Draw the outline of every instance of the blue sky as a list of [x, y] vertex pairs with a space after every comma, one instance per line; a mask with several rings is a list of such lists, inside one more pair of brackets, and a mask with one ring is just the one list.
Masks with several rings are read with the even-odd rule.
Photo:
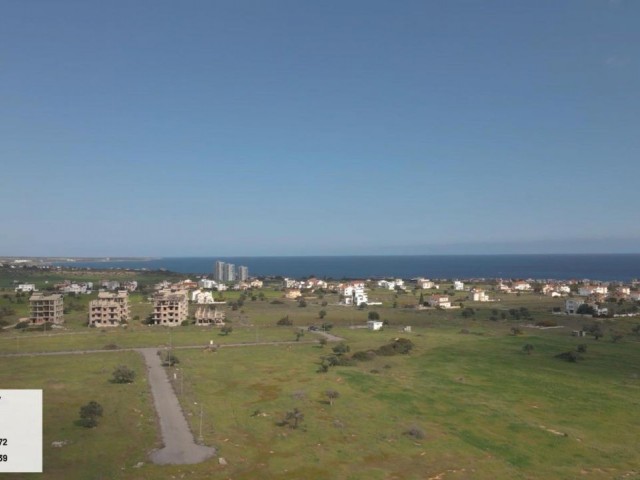
[[640, 252], [638, 184], [640, 169], [640, 2], [596, 0], [336, 1], [167, 1], [28, 0], [3, 2], [0, 8], [0, 202], [3, 219], [0, 255], [137, 256], [490, 253]]

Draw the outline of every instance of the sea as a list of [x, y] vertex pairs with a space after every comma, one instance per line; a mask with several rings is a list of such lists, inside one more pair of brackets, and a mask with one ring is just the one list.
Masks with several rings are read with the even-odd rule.
[[[436, 279], [463, 279], [480, 278], [581, 280], [620, 281], [627, 282], [640, 277], [640, 254], [529, 254], [525, 255], [422, 255], [400, 256], [287, 256], [255, 257], [172, 257], [148, 259], [130, 259], [118, 261], [78, 261], [71, 264], [75, 267], [102, 269], [129, 269], [162, 270], [198, 275], [213, 273], [214, 262], [218, 260], [248, 267], [250, 276], [283, 276], [297, 278], [315, 276], [319, 278], [344, 279], [360, 279], [394, 277], [407, 279], [417, 277]], [[70, 266], [69, 262], [56, 264]]]

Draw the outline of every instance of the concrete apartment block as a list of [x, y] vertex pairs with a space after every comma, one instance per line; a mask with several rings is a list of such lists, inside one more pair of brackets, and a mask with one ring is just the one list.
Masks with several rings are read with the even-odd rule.
[[128, 291], [124, 290], [116, 292], [106, 292], [102, 291], [98, 293], [98, 298], [90, 302], [89, 311], [89, 325], [97, 327], [107, 327], [118, 326], [129, 321], [129, 310]]
[[153, 323], [157, 325], [174, 326], [179, 326], [182, 322], [188, 318], [188, 293], [184, 290], [177, 290], [165, 289], [156, 293], [153, 298], [154, 307], [153, 314]]
[[60, 294], [53, 294], [47, 295], [43, 293], [34, 293], [30, 298], [30, 321], [34, 324], [42, 324], [46, 322], [57, 324], [63, 323], [63, 296]]

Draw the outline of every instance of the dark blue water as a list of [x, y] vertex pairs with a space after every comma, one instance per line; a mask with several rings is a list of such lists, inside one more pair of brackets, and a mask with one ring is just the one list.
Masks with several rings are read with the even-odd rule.
[[297, 278], [314, 275], [318, 277], [341, 278], [393, 277], [410, 278], [420, 276], [437, 279], [472, 278], [523, 278], [546, 279], [588, 279], [608, 281], [626, 281], [640, 277], [640, 254], [586, 254], [574, 255], [558, 254], [554, 255], [449, 255], [427, 256], [329, 256], [307, 257], [221, 257], [165, 258], [150, 260], [111, 262], [77, 262], [72, 265], [77, 267], [146, 269], [151, 270], [164, 269], [182, 273], [211, 274], [216, 260], [248, 266], [250, 276], [285, 276]]

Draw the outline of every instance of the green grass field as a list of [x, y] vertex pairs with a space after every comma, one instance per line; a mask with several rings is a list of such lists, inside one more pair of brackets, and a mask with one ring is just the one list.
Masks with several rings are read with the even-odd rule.
[[[281, 297], [281, 292], [265, 290], [266, 301], [248, 299], [240, 309], [226, 311], [234, 332], [225, 337], [216, 329], [194, 327], [150, 327], [133, 320], [127, 328], [93, 329], [85, 327], [88, 298], [79, 298], [63, 329], [45, 333], [3, 329], [0, 338], [0, 354], [97, 349], [113, 344], [121, 348], [199, 345], [203, 348], [175, 350], [180, 363], [168, 371], [193, 431], [199, 433], [201, 422], [205, 443], [216, 447], [229, 464], [221, 465], [216, 458], [194, 466], [156, 466], [148, 463], [147, 453], [159, 445], [159, 434], [141, 359], [135, 351], [36, 357], [4, 357], [0, 388], [43, 388], [45, 401], [45, 478], [197, 479], [312, 478], [368, 479], [640, 479], [640, 457], [636, 445], [640, 422], [635, 414], [640, 403], [640, 339], [631, 330], [639, 319], [598, 320], [606, 335], [601, 339], [572, 337], [569, 333], [595, 319], [552, 315], [551, 310], [565, 301], [532, 294], [495, 296], [500, 302], [473, 305], [458, 294], [454, 301], [475, 309], [472, 316], [462, 317], [462, 309], [447, 311], [404, 308], [415, 304], [420, 292], [401, 294], [375, 289], [370, 296], [384, 305], [361, 310], [337, 305], [337, 294], [307, 299], [307, 307], [301, 308], [293, 301], [271, 302]], [[376, 349], [399, 335], [410, 339], [416, 344], [410, 355], [382, 356], [347, 367], [331, 367], [327, 373], [318, 373], [321, 357], [331, 354], [332, 342], [322, 348], [310, 332], [292, 344], [231, 347], [255, 342], [294, 341], [297, 329], [325, 321], [335, 325], [331, 332], [345, 338], [352, 352]], [[97, 399], [106, 409], [99, 427], [89, 430], [73, 425], [81, 405]], [[124, 386], [108, 383], [112, 370], [119, 364], [130, 365], [138, 374], [135, 384]], [[373, 309], [389, 324], [379, 333], [360, 328]], [[555, 358], [556, 354], [576, 349], [579, 343], [588, 345], [581, 361], [571, 363]], [[132, 296], [132, 314], [144, 319], [151, 308], [144, 295]], [[277, 425], [295, 407], [305, 416], [298, 429]], [[540, 320], [555, 320], [561, 327], [543, 330], [526, 326]], [[525, 307], [533, 319], [514, 320], [508, 311]], [[292, 327], [276, 327], [276, 322], [286, 315], [294, 322]], [[330, 405], [325, 391], [336, 390], [340, 396]], [[211, 340], [223, 347], [212, 353], [204, 348]], [[50, 442], [69, 440], [69, 445], [54, 449]], [[238, 292], [225, 292], [228, 301], [237, 300]], [[24, 309], [15, 298], [1, 300]], [[530, 356], [522, 350], [525, 344], [534, 345]], [[511, 335], [511, 327], [519, 327], [523, 335]], [[400, 333], [405, 325], [412, 325], [412, 333]], [[625, 335], [614, 343], [613, 332]], [[327, 311], [324, 320], [319, 319], [319, 310]]]
[[[461, 334], [457, 328], [422, 327], [409, 334], [416, 346], [410, 355], [381, 357], [349, 367], [333, 367], [326, 374], [316, 373], [321, 356], [330, 353], [331, 347], [306, 344], [223, 348], [213, 353], [202, 350], [177, 350], [180, 364], [169, 371], [194, 433], [200, 429], [200, 405], [203, 405], [203, 436], [207, 444], [216, 446], [229, 465], [220, 466], [215, 458], [199, 465], [164, 467], [147, 464], [145, 454], [157, 445], [157, 433], [140, 358], [134, 352], [54, 357], [4, 358], [5, 372], [0, 378], [3, 388], [44, 388], [45, 400], [45, 478], [183, 478], [349, 478], [453, 478], [639, 478], [628, 474], [640, 469], [636, 441], [640, 421], [634, 413], [639, 404], [640, 378], [638, 343], [585, 340], [548, 330], [515, 337], [491, 324]], [[334, 332], [346, 338], [352, 351], [376, 348], [399, 334], [392, 329], [380, 332], [339, 328]], [[104, 418], [98, 427], [89, 431], [73, 425], [79, 406], [94, 398], [106, 407]], [[139, 375], [135, 385], [121, 386], [108, 383], [112, 369], [123, 363], [135, 368]], [[555, 354], [575, 348], [580, 341], [589, 345], [584, 361], [570, 363], [554, 358]], [[294, 407], [305, 415], [299, 429], [292, 429], [276, 425]], [[332, 388], [341, 395], [330, 406], [324, 392]], [[414, 438], [404, 433], [413, 427], [423, 432], [425, 438]], [[71, 444], [59, 449], [49, 446], [53, 440], [69, 440]], [[530, 356], [522, 352], [524, 342], [536, 347]], [[138, 469], [130, 468], [141, 460], [146, 464]]]

